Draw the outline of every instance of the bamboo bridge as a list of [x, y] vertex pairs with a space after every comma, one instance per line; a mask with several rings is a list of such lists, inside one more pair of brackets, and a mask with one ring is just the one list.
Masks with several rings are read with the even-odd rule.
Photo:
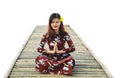
[[[36, 49], [37, 49], [37, 45], [38, 45], [42, 37], [42, 35], [45, 31], [47, 28], [47, 26], [45, 25], [39, 25], [41, 26], [36, 26], [35, 28], [28, 39], [21, 51], [19, 55], [16, 59], [16, 60], [10, 70], [8, 74], [7, 78], [112, 78], [111, 74], [107, 70], [105, 66], [101, 63], [93, 53], [81, 39], [72, 29], [69, 25], [65, 25], [66, 30], [67, 30], [71, 37], [75, 45], [76, 50], [74, 52], [70, 53], [74, 58], [76, 62], [75, 67], [73, 70], [73, 75], [61, 75], [45, 74], [39, 74], [35, 69], [35, 58], [39, 55], [41, 54], [39, 53], [38, 53]], [[48, 47], [49, 46], [45, 46], [46, 50]]]

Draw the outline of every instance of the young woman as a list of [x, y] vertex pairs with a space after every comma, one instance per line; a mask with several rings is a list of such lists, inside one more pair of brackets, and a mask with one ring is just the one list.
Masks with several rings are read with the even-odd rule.
[[[75, 62], [73, 58], [69, 53], [74, 51], [75, 49], [74, 45], [71, 39], [69, 33], [65, 31], [64, 27], [63, 22], [61, 19], [61, 18], [60, 14], [56, 13], [55, 13], [51, 14], [51, 15], [49, 19], [48, 32], [43, 34], [43, 36], [41, 40], [38, 48], [37, 49], [38, 52], [42, 53], [41, 55], [37, 56], [35, 60], [36, 64], [35, 68], [36, 68], [37, 71], [41, 73], [52, 74], [72, 74], [72, 69], [74, 68]], [[44, 45], [47, 43], [49, 47], [49, 50], [46, 50], [44, 47]], [[69, 46], [69, 48], [65, 48], [65, 42], [67, 42]]]

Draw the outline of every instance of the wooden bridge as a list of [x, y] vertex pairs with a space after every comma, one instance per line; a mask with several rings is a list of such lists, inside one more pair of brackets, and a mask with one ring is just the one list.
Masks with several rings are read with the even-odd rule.
[[[74, 58], [76, 62], [76, 63], [75, 67], [73, 71], [73, 75], [72, 76], [66, 75], [60, 75], [44, 74], [40, 74], [36, 71], [35, 70], [35, 61], [34, 61], [36, 57], [37, 56], [41, 53], [38, 53], [36, 49], [37, 49], [37, 45], [38, 45], [42, 37], [42, 35], [45, 31], [47, 28], [47, 26], [36, 26], [34, 30], [25, 44], [22, 50], [16, 60], [14, 64], [11, 68], [9, 74], [8, 72], [7, 78], [112, 78], [111, 74], [109, 73], [105, 67], [95, 56], [92, 52], [84, 43], [78, 36], [71, 28], [70, 26], [66, 25], [65, 27], [66, 29], [69, 33], [70, 34], [73, 41], [75, 45], [76, 51], [70, 54], [74, 57]], [[46, 45], [45, 48], [48, 48]]]

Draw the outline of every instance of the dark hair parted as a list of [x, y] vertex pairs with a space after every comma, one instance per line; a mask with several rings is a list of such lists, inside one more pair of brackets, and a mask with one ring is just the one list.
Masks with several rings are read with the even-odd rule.
[[[48, 39], [49, 37], [50, 41], [54, 41], [54, 37], [56, 34], [54, 30], [52, 28], [51, 24], [53, 20], [53, 19], [57, 18], [60, 19], [61, 17], [59, 13], [52, 13], [49, 18], [48, 30], [47, 34], [48, 32]], [[59, 28], [59, 35], [62, 40], [64, 36], [67, 32], [66, 33], [62, 20]]]

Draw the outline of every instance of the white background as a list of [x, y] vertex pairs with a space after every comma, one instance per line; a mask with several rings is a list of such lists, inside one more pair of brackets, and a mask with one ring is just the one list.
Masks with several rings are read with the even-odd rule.
[[119, 0], [69, 0], [0, 0], [0, 78], [4, 78], [6, 73], [7, 73], [15, 58], [18, 54], [26, 40], [32, 32], [34, 29], [36, 25], [47, 25], [48, 23], [48, 19], [51, 13], [56, 12], [60, 13], [64, 18], [64, 24], [69, 24], [75, 31], [87, 44], [93, 52], [104, 65], [105, 65], [115, 78], [120, 78], [120, 65], [119, 61], [120, 57], [119, 53], [120, 51], [119, 45], [120, 47], [120, 37], [119, 32], [120, 34], [120, 27], [119, 29], [120, 23], [120, 4]]

